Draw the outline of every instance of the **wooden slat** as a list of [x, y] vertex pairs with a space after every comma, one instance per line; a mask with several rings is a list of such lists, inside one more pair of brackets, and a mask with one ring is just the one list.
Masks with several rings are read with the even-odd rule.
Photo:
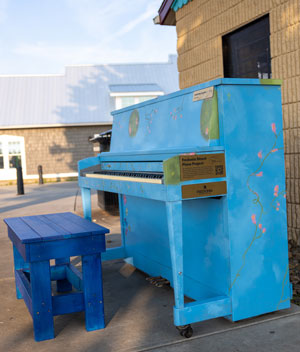
[[[46, 215], [42, 215], [38, 216], [39, 220], [43, 222], [53, 229], [58, 233], [64, 238], [68, 238], [72, 236], [72, 232], [70, 230], [63, 227], [58, 223], [57, 223], [55, 218], [51, 219], [47, 213]], [[52, 214], [55, 215], [60, 215], [58, 214]]]
[[10, 236], [14, 243], [21, 241], [21, 243], [27, 243], [41, 241], [45, 241], [68, 238], [89, 236], [89, 235], [94, 234], [101, 235], [109, 232], [109, 230], [86, 219], [80, 217], [72, 213], [66, 213], [50, 214], [35, 216], [29, 216], [17, 218], [13, 218], [5, 219], [6, 224], [8, 225], [12, 232], [12, 236]]
[[31, 287], [29, 282], [26, 276], [22, 270], [17, 270], [16, 269], [15, 274], [16, 285], [31, 315], [32, 315], [32, 300]]
[[70, 232], [71, 233], [71, 237], [79, 237], [86, 236], [90, 235], [92, 231], [90, 227], [86, 226], [85, 222], [82, 221], [86, 219], [81, 218], [76, 215], [72, 216], [74, 214], [70, 213], [60, 213], [56, 214], [48, 214], [44, 216], [51, 222], [55, 222], [55, 224], [66, 231]]
[[86, 219], [80, 217], [72, 213], [62, 213], [60, 214], [64, 220], [63, 221], [67, 220], [77, 225], [83, 229], [83, 230], [88, 231], [93, 234], [104, 234], [109, 232], [109, 230], [108, 229], [104, 227], [94, 223]]
[[84, 302], [83, 293], [79, 292], [75, 292], [75, 293], [66, 294], [66, 295], [63, 294], [55, 296], [52, 297], [52, 302], [53, 316], [72, 313], [77, 312], [84, 311]]
[[51, 281], [62, 280], [66, 278], [66, 266], [62, 265], [60, 266], [52, 266], [50, 267]]
[[[57, 280], [56, 285], [56, 291], [59, 292], [65, 292], [72, 291], [72, 284], [67, 280], [66, 275], [63, 279], [59, 280]], [[56, 268], [57, 267], [64, 267], [65, 269], [65, 274], [66, 272], [66, 268], [70, 263], [70, 258], [68, 257], [61, 257], [63, 258], [59, 258], [55, 259]]]
[[30, 269], [31, 277], [30, 275], [32, 294], [32, 312], [34, 331], [35, 340], [38, 341], [54, 338], [53, 316], [52, 313], [51, 280], [50, 271], [49, 260], [32, 263], [30, 263]]
[[[29, 263], [26, 263], [15, 245], [13, 245], [14, 262], [14, 266], [15, 272], [15, 274], [17, 270], [28, 270], [29, 268]], [[22, 297], [22, 293], [21, 295], [20, 291], [17, 286], [17, 282], [16, 284], [16, 293], [17, 299], [21, 299]]]
[[53, 228], [51, 227], [41, 220], [40, 216], [30, 216], [26, 217], [22, 217], [21, 219], [36, 232], [38, 233], [42, 240], [52, 239], [52, 240], [56, 239], [60, 239], [63, 238], [63, 235]]
[[77, 268], [70, 264], [69, 266], [66, 266], [66, 276], [68, 280], [72, 285], [75, 288], [79, 291], [83, 291], [82, 274]]
[[102, 278], [101, 257], [100, 253], [95, 255], [86, 255], [82, 256], [82, 267], [84, 287], [85, 314], [86, 328], [87, 331], [91, 331], [93, 330], [105, 328], [104, 315], [103, 293], [102, 290]]
[[65, 239], [61, 239], [58, 241], [42, 241], [39, 243], [32, 243], [30, 249], [28, 260], [29, 262], [53, 259], [82, 255], [91, 253], [104, 252], [105, 250], [105, 240], [104, 236], [93, 235], [93, 236]]
[[9, 227], [12, 231], [13, 242], [17, 241], [21, 241], [21, 243], [27, 243], [41, 241], [42, 239], [37, 232], [22, 220], [22, 218], [17, 217], [15, 218], [10, 218], [4, 219], [4, 221]]

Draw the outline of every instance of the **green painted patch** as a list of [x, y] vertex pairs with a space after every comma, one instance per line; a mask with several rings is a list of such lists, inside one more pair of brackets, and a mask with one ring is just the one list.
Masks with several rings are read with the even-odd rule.
[[130, 116], [128, 128], [129, 135], [132, 137], [134, 137], [136, 135], [139, 125], [139, 114], [138, 110], [133, 110]]
[[282, 80], [278, 79], [260, 79], [260, 84], [265, 85], [282, 85]]
[[200, 121], [200, 130], [202, 135], [205, 140], [215, 139], [219, 139], [219, 130], [218, 107], [218, 102], [217, 93], [215, 90], [214, 93], [213, 98], [204, 100], [201, 108]]
[[168, 159], [163, 162], [164, 180], [164, 184], [168, 185], [169, 184], [176, 184], [180, 183], [180, 167], [179, 156], [175, 156], [169, 159]]

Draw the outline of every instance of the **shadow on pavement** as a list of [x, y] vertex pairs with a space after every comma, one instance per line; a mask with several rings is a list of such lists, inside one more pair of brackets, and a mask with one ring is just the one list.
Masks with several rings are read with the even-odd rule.
[[0, 188], [0, 213], [9, 212], [14, 210], [55, 201], [61, 200], [65, 198], [74, 197], [74, 203], [76, 195], [80, 195], [80, 191], [78, 186], [73, 183], [68, 184], [64, 184], [65, 187], [55, 184], [49, 184], [40, 186], [36, 185], [25, 185], [25, 195], [16, 195], [16, 191], [15, 187], [10, 186], [4, 190]]

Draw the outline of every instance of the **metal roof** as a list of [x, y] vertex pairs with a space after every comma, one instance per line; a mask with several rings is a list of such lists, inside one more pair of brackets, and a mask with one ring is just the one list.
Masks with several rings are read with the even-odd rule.
[[160, 88], [166, 95], [179, 89], [176, 56], [170, 54], [168, 62], [163, 63], [95, 65], [66, 66], [65, 75], [33, 75], [11, 76], [0, 76], [0, 128], [23, 126], [37, 126], [75, 124], [84, 124], [112, 122], [110, 112], [115, 109], [114, 98], [110, 96], [110, 87], [124, 85], [124, 89], [128, 89], [129, 85], [140, 86], [142, 90], [149, 84], [152, 92], [153, 84]]
[[162, 88], [160, 87], [156, 84], [130, 84], [126, 85], [121, 84], [123, 85], [109, 85], [110, 91], [112, 93], [121, 93], [142, 92], [162, 92]]

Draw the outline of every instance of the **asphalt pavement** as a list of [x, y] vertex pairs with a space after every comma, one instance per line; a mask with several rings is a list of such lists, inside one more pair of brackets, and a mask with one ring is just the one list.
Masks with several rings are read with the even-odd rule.
[[[120, 351], [124, 352], [143, 351], [180, 352], [185, 351], [206, 351], [213, 352], [222, 351], [229, 352], [233, 351], [248, 352], [254, 351], [283, 352], [300, 351], [300, 336], [298, 332], [300, 324], [300, 307], [294, 305], [289, 309], [236, 323], [221, 318], [193, 324], [194, 334], [189, 340], [179, 335], [173, 324], [173, 291], [169, 286], [157, 287], [146, 280], [147, 275], [127, 264], [122, 259], [103, 263], [103, 279], [106, 325], [106, 329], [89, 332], [85, 331], [84, 312], [54, 317], [55, 339], [36, 343], [33, 337], [33, 329], [31, 317], [23, 301], [16, 299], [15, 294], [13, 268], [12, 247], [7, 235], [6, 227], [2, 220], [7, 217], [34, 215], [70, 211], [82, 215], [81, 198], [76, 182], [68, 182], [41, 185], [25, 185], [25, 195], [16, 196], [16, 186], [0, 187], [0, 351], [44, 352], [59, 351], [69, 352], [84, 351]], [[111, 229], [111, 234], [107, 236], [107, 247], [115, 246], [120, 243], [120, 229], [118, 216], [112, 216], [100, 210], [94, 193], [92, 197], [93, 221]], [[79, 258], [72, 258], [74, 264], [79, 265]]]

